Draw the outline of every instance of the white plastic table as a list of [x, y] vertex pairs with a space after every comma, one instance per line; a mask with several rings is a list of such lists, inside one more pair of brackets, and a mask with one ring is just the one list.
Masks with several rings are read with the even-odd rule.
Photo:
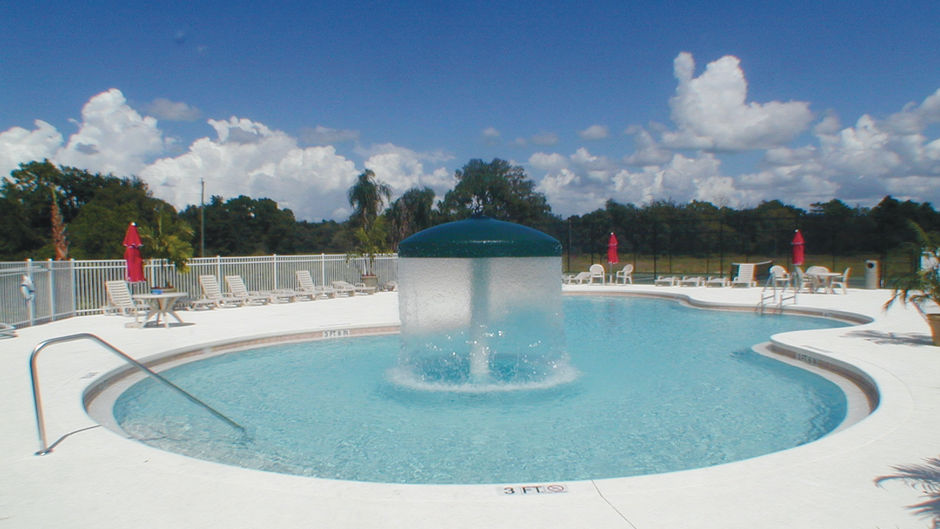
[[158, 294], [137, 294], [132, 296], [135, 299], [146, 301], [150, 307], [144, 320], [140, 327], [146, 326], [147, 322], [153, 318], [158, 327], [162, 316], [164, 328], [168, 328], [168, 316], [173, 316], [180, 324], [184, 323], [173, 309], [176, 301], [181, 298], [187, 296], [187, 292], [165, 292]]
[[823, 287], [826, 293], [833, 294], [832, 283], [833, 279], [843, 276], [842, 274], [837, 272], [815, 272], [811, 273], [807, 272], [806, 275], [813, 279], [813, 291], [820, 287]]

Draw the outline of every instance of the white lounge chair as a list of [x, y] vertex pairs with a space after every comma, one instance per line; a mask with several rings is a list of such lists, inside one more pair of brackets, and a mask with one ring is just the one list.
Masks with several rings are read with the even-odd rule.
[[360, 294], [371, 295], [375, 293], [378, 287], [372, 286], [367, 286], [364, 282], [360, 282], [353, 285], [359, 295]]
[[0, 323], [0, 337], [9, 338], [16, 337], [16, 332], [15, 327], [9, 324], [5, 323]]
[[354, 296], [356, 292], [355, 287], [351, 284], [345, 281], [339, 280], [330, 282], [332, 287], [336, 292], [336, 295], [341, 296]]
[[341, 280], [331, 281], [332, 288], [336, 291], [338, 295], [342, 295], [351, 296], [357, 294], [373, 294], [375, 291], [375, 287], [368, 287], [363, 283], [354, 284]]
[[375, 293], [376, 287], [367, 286], [362, 282], [355, 283], [355, 284], [340, 280], [332, 282], [333, 287], [337, 289], [341, 289], [344, 291], [348, 291], [348, 289], [352, 288], [354, 294], [359, 294], [370, 295]]
[[634, 264], [627, 264], [620, 270], [615, 273], [615, 282], [620, 283], [626, 284], [628, 283], [633, 284], [632, 274], [634, 269]]
[[830, 286], [833, 290], [837, 287], [841, 288], [843, 294], [847, 294], [847, 287], [851, 270], [851, 267], [847, 267], [843, 272], [842, 276], [838, 277], [832, 279]]
[[678, 279], [676, 276], [659, 276], [655, 279], [654, 284], [656, 286], [675, 286]]
[[199, 275], [199, 281], [203, 294], [203, 298], [194, 303], [205, 306], [209, 305], [213, 305], [217, 307], [233, 307], [245, 305], [246, 300], [243, 298], [237, 298], [229, 294], [225, 295], [223, 294], [216, 278], [214, 275]]
[[728, 278], [721, 276], [710, 276], [705, 280], [704, 285], [707, 287], [715, 287], [713, 286], [722, 287], [726, 287], [730, 285], [730, 282]]
[[737, 275], [732, 280], [730, 285], [733, 287], [736, 286], [740, 286], [751, 287], [756, 286], [755, 276], [755, 264], [751, 263], [740, 263], [738, 267]]
[[594, 283], [596, 279], [599, 279], [601, 284], [606, 283], [606, 279], [605, 270], [603, 265], [597, 264], [593, 264], [589, 267], [590, 277], [590, 283]]
[[702, 276], [691, 276], [687, 275], [678, 280], [677, 283], [680, 286], [692, 286], [697, 287], [703, 285], [705, 280]]
[[232, 297], [239, 299], [245, 299], [244, 304], [266, 304], [271, 301], [272, 293], [268, 292], [253, 291], [249, 291], [240, 275], [226, 275], [225, 280]]
[[299, 287], [297, 291], [299, 295], [310, 297], [310, 299], [315, 299], [319, 297], [335, 297], [336, 291], [332, 287], [316, 285], [313, 280], [309, 271], [305, 270], [297, 270], [295, 273]]
[[136, 320], [141, 314], [146, 314], [150, 307], [148, 303], [144, 301], [137, 301], [133, 299], [129, 288], [126, 281], [122, 280], [105, 281], [108, 303], [104, 310], [105, 313], [114, 313], [122, 315], [134, 315]]
[[577, 274], [571, 274], [564, 277], [564, 283], [569, 284], [576, 284], [591, 283], [591, 272], [585, 271]]

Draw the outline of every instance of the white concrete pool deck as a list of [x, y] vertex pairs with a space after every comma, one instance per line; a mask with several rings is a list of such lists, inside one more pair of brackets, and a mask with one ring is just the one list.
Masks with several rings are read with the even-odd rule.
[[[91, 341], [54, 345], [43, 351], [37, 362], [49, 443], [67, 435], [48, 456], [32, 455], [39, 449], [28, 367], [30, 352], [42, 340], [82, 332], [93, 333], [138, 359], [190, 345], [271, 333], [398, 324], [397, 294], [385, 293], [346, 299], [180, 313], [188, 325], [140, 329], [123, 326], [133, 319], [114, 316], [79, 317], [19, 330], [16, 338], [0, 340], [0, 406], [3, 426], [0, 438], [0, 527], [137, 528], [444, 528], [819, 528], [836, 529], [929, 527], [929, 522], [909, 507], [924, 500], [919, 491], [895, 480], [876, 487], [874, 479], [894, 473], [893, 466], [917, 464], [940, 454], [940, 349], [931, 345], [927, 325], [915, 311], [899, 306], [883, 312], [889, 291], [850, 290], [847, 295], [799, 295], [799, 306], [867, 315], [876, 321], [866, 325], [829, 330], [796, 332], [774, 337], [778, 342], [858, 367], [877, 384], [881, 401], [874, 413], [853, 426], [807, 445], [757, 458], [703, 469], [638, 477], [564, 483], [566, 493], [504, 495], [503, 486], [540, 485], [536, 483], [441, 486], [374, 484], [325, 480], [246, 470], [159, 451], [96, 425], [82, 407], [82, 392], [97, 378], [122, 364], [115, 356]], [[761, 289], [637, 286], [619, 287], [565, 287], [565, 291], [622, 291], [682, 294], [704, 303], [756, 305]], [[675, 322], [675, 332], [682, 333], [682, 322]]]

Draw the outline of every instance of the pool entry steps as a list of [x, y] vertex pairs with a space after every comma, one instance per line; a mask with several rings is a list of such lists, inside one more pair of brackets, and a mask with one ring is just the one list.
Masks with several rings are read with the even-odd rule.
[[56, 443], [49, 445], [47, 441], [43, 417], [37, 367], [37, 361], [39, 353], [50, 345], [81, 340], [91, 340], [101, 345], [144, 373], [177, 392], [193, 403], [207, 410], [213, 415], [244, 434], [244, 427], [152, 370], [132, 358], [120, 350], [93, 334], [87, 333], [79, 333], [45, 340], [36, 345], [30, 357], [30, 370], [35, 414], [40, 444], [40, 448], [35, 455], [44, 455], [52, 451]]

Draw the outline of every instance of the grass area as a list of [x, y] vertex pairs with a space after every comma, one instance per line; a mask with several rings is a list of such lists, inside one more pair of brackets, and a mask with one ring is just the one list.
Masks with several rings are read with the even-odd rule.
[[[644, 283], [650, 283], [659, 275], [674, 275], [729, 276], [732, 272], [732, 263], [749, 262], [755, 263], [770, 260], [792, 271], [791, 256], [732, 255], [699, 257], [691, 256], [660, 256], [621, 254], [619, 264], [608, 266], [605, 255], [594, 254], [593, 258], [589, 255], [562, 255], [562, 266], [566, 273], [575, 273], [587, 270], [592, 263], [601, 263], [609, 272], [619, 270], [627, 263], [634, 263], [634, 281]], [[892, 278], [911, 270], [910, 256], [906, 254], [890, 254], [887, 259], [887, 268], [879, 256], [869, 255], [840, 256], [824, 255], [807, 255], [802, 269], [815, 265], [824, 266], [831, 270], [840, 272], [849, 267], [851, 268], [850, 283], [853, 287], [861, 287], [865, 285], [866, 264], [868, 260], [877, 260], [881, 275], [890, 284]]]

